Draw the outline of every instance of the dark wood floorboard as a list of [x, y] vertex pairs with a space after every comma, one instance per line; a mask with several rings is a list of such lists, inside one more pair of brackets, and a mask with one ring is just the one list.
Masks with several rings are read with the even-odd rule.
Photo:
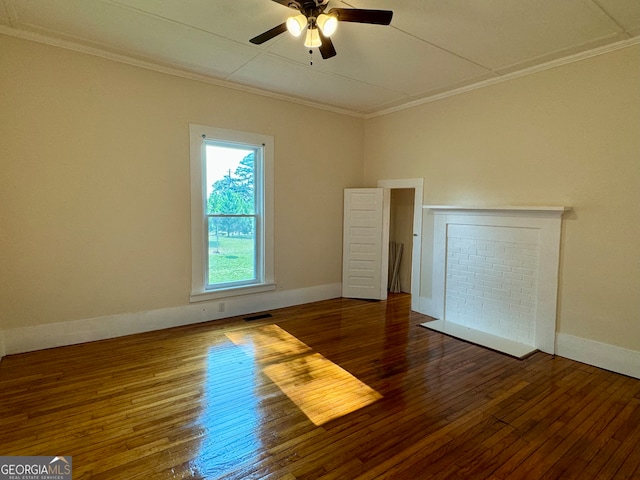
[[640, 479], [640, 380], [539, 352], [522, 361], [419, 327], [428, 318], [410, 311], [410, 297], [400, 293], [383, 302], [337, 299], [273, 311], [271, 318], [248, 322], [237, 318], [102, 341], [5, 357], [0, 364], [0, 455], [72, 455], [75, 479], [432, 479]]

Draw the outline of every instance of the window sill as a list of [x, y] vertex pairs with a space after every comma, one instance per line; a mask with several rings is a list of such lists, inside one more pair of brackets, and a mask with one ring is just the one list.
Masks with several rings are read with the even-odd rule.
[[190, 298], [190, 303], [212, 300], [228, 297], [260, 293], [277, 290], [277, 283], [264, 283], [264, 284], [235, 287], [224, 289], [220, 289], [213, 291], [207, 291], [191, 293]]

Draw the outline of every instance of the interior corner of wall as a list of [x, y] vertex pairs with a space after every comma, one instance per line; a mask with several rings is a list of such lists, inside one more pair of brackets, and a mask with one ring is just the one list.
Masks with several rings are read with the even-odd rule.
[[2, 359], [6, 354], [5, 344], [4, 339], [4, 331], [2, 330], [0, 330], [0, 362]]

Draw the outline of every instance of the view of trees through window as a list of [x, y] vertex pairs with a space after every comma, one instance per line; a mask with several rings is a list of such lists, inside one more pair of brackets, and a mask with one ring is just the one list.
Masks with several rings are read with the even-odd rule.
[[206, 210], [208, 221], [208, 284], [213, 285], [252, 281], [256, 279], [256, 229], [257, 225], [256, 206], [255, 163], [256, 151], [251, 149], [212, 144], [208, 144], [206, 151], [207, 199]]

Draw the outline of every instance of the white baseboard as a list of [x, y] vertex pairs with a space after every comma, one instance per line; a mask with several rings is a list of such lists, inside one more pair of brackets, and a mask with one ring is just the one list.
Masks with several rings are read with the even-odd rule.
[[561, 333], [556, 334], [556, 354], [560, 356], [636, 378], [640, 378], [640, 351], [631, 350], [583, 338]]
[[243, 315], [335, 298], [341, 297], [341, 283], [291, 290], [287, 290], [235, 297], [223, 298], [208, 302], [200, 302], [187, 305], [156, 310], [112, 315], [72, 321], [15, 328], [0, 331], [0, 356], [100, 340], [133, 334]]
[[[300, 289], [272, 292], [247, 296], [226, 298], [208, 302], [202, 302], [171, 308], [106, 316], [80, 320], [0, 330], [0, 359], [7, 355], [99, 340], [133, 334], [249, 314], [340, 297], [341, 293], [341, 283], [335, 283]], [[636, 378], [640, 378], [640, 352], [566, 334], [558, 333], [556, 337], [556, 354], [560, 356]], [[427, 301], [421, 304], [420, 313], [427, 314], [432, 313], [428, 299], [419, 298]], [[219, 312], [221, 303], [224, 303], [224, 312]]]

